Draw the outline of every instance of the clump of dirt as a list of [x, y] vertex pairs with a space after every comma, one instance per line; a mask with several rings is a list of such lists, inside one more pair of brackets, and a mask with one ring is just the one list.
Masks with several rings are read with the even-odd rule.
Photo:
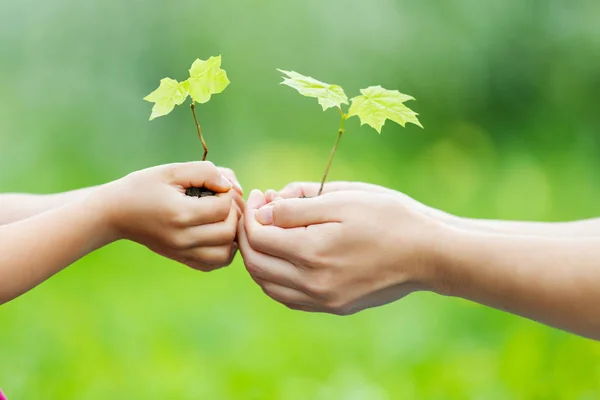
[[209, 189], [202, 187], [189, 187], [191, 188], [187, 188], [185, 193], [187, 196], [200, 198], [205, 197], [217, 195], [215, 194], [217, 193]]

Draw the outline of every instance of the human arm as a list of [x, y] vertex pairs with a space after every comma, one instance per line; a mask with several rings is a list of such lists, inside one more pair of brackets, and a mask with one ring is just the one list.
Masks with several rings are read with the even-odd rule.
[[[412, 208], [424, 214], [442, 221], [457, 228], [482, 232], [504, 234], [510, 234], [545, 237], [600, 237], [600, 218], [563, 222], [536, 222], [477, 219], [456, 216], [423, 204], [405, 194], [392, 189], [368, 183], [338, 181], [325, 184], [324, 193], [349, 190], [355, 190], [396, 196], [401, 199]], [[307, 197], [312, 197], [316, 196], [320, 184], [312, 182], [296, 182], [288, 185], [279, 192], [271, 191], [266, 192], [267, 200], [270, 201], [276, 197], [288, 198]]]
[[[0, 226], [18, 221], [62, 206], [68, 203], [83, 200], [99, 188], [95, 186], [60, 193], [48, 194], [5, 193], [0, 195]], [[235, 198], [242, 209], [244, 201], [240, 201], [243, 194], [242, 188], [239, 183], [234, 173], [231, 169], [222, 167], [216, 167], [233, 185], [236, 192], [240, 195]]]
[[[60, 207], [11, 224], [0, 226], [0, 303], [6, 302], [30, 289], [89, 252], [119, 239], [133, 240], [146, 246], [158, 253], [200, 270], [207, 271], [229, 264], [237, 249], [235, 241], [237, 222], [239, 218], [238, 206], [233, 200], [240, 195], [231, 189], [232, 185], [212, 163], [200, 162], [160, 166], [136, 172], [114, 182], [104, 185], [82, 199], [70, 202]], [[185, 195], [185, 189], [191, 186], [204, 186], [218, 193], [213, 197], [192, 198]]]
[[279, 200], [269, 204], [261, 194], [254, 191], [248, 201], [244, 223], [244, 233], [240, 235], [240, 247], [249, 273], [272, 298], [295, 309], [343, 314], [348, 314], [397, 300], [414, 291], [425, 290], [445, 295], [460, 297], [519, 315], [591, 338], [600, 339], [600, 238], [584, 238], [570, 239], [494, 234], [461, 229], [419, 212], [395, 196], [357, 191], [329, 192], [316, 198]]
[[34, 194], [14, 193], [0, 194], [0, 225], [4, 225], [24, 219], [64, 205], [67, 203], [80, 200], [84, 198], [97, 188], [91, 187], [55, 194]]

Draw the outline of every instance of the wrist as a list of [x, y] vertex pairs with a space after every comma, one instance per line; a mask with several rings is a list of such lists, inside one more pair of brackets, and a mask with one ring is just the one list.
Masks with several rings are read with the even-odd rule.
[[480, 232], [467, 226], [464, 227], [447, 225], [442, 236], [440, 236], [437, 251], [437, 261], [436, 265], [435, 278], [432, 283], [432, 287], [434, 292], [441, 295], [455, 297], [464, 297], [464, 289], [468, 289], [473, 285], [480, 270], [478, 267], [485, 258], [482, 252], [488, 245], [485, 232]]
[[103, 185], [92, 192], [87, 196], [80, 200], [80, 204], [85, 208], [87, 213], [92, 219], [92, 223], [96, 225], [100, 239], [106, 244], [123, 239], [124, 238], [118, 226], [117, 222], [119, 218], [114, 212], [114, 203], [111, 199], [111, 191], [109, 185]]
[[423, 289], [428, 291], [447, 296], [454, 296], [457, 292], [457, 287], [461, 280], [460, 260], [465, 244], [471, 240], [467, 237], [472, 234], [467, 230], [461, 229], [444, 221], [434, 220], [429, 222], [431, 226], [427, 229], [423, 239], [424, 244], [419, 251], [421, 255], [418, 259], [420, 262], [417, 268], [418, 274], [418, 281]]

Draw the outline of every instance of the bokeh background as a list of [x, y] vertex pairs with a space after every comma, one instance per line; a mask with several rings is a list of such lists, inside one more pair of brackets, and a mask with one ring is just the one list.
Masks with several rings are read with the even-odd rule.
[[[410, 106], [420, 113], [425, 130], [388, 124], [381, 135], [351, 119], [332, 169], [331, 179], [361, 180], [389, 186], [446, 211], [470, 217], [559, 221], [600, 215], [600, 3], [596, 0], [421, 1], [417, 0], [314, 0], [292, 1], [261, 0], [179, 1], [137, 0], [1, 0], [0, 5], [0, 191], [49, 193], [102, 183], [155, 164], [198, 159], [201, 153], [189, 110], [183, 106], [167, 117], [148, 122], [151, 105], [141, 100], [165, 76], [183, 80], [192, 61], [221, 53], [232, 84], [226, 91], [198, 109], [214, 162], [234, 168], [245, 188], [279, 188], [293, 180], [319, 180], [335, 136], [339, 117], [335, 111], [322, 112], [316, 102], [281, 86], [276, 68], [292, 69], [343, 86], [352, 97], [360, 88], [375, 84], [398, 89], [417, 98]], [[208, 275], [192, 271], [129, 243], [117, 243], [90, 255], [26, 295], [0, 308], [0, 385], [11, 399], [398, 399], [595, 399], [600, 397], [600, 344], [465, 301], [420, 293], [391, 305], [345, 318], [292, 312], [270, 300], [249, 280], [239, 256], [231, 267]]]

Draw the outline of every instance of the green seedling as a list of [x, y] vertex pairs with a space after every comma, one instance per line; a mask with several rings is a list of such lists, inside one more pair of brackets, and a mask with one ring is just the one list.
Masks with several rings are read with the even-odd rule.
[[372, 127], [379, 133], [388, 118], [404, 127], [406, 123], [412, 123], [423, 128], [417, 117], [417, 113], [408, 108], [404, 103], [415, 98], [395, 90], [387, 90], [380, 86], [372, 86], [360, 90], [361, 94], [351, 99], [348, 112], [344, 112], [342, 104], [348, 105], [349, 101], [342, 87], [338, 85], [328, 84], [292, 71], [278, 70], [285, 75], [284, 80], [280, 83], [296, 89], [303, 96], [316, 98], [324, 111], [330, 108], [338, 108], [341, 118], [337, 139], [331, 152], [321, 183], [318, 195], [321, 195], [334, 156], [344, 131], [345, 121], [354, 116], [359, 116], [362, 125], [366, 124]]
[[[195, 109], [195, 103], [202, 104], [208, 102], [213, 94], [221, 93], [230, 83], [225, 70], [221, 69], [221, 55], [204, 60], [196, 59], [189, 70], [189, 78], [181, 82], [167, 77], [162, 79], [158, 88], [143, 99], [154, 104], [149, 120], [169, 114], [175, 107], [184, 103], [189, 95], [191, 99], [191, 110], [199, 139], [204, 150], [202, 161], [206, 160], [208, 153], [208, 147], [204, 139]], [[202, 188], [189, 188], [185, 193], [191, 196], [201, 197], [214, 194], [213, 192]]]

